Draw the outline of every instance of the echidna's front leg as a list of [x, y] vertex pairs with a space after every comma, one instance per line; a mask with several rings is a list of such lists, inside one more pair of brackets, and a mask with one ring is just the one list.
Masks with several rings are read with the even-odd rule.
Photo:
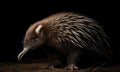
[[57, 57], [58, 55], [53, 52], [49, 52], [48, 59], [49, 63], [48, 64], [47, 69], [54, 69], [56, 67], [61, 67], [62, 65], [62, 64]]
[[62, 65], [60, 61], [58, 60], [52, 60], [54, 61], [50, 61], [47, 67], [49, 69], [53, 69], [58, 66], [61, 65]]
[[61, 65], [61, 62], [57, 60], [53, 60], [55, 61], [51, 61], [48, 63], [49, 64], [45, 66], [41, 68], [43, 69], [53, 69], [57, 66]]
[[76, 51], [71, 51], [67, 59], [68, 64], [66, 68], [65, 66], [65, 69], [74, 70], [78, 70], [78, 69], [77, 65], [76, 65], [80, 57], [80, 53], [81, 54], [83, 53], [78, 50]]
[[65, 69], [72, 70], [78, 70], [78, 67], [74, 64], [68, 64], [67, 68], [66, 66]]

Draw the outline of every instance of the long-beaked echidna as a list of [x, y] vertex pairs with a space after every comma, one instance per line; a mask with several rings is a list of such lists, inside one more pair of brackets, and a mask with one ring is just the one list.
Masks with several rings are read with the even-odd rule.
[[110, 44], [109, 46], [108, 37], [107, 38], [106, 34], [103, 29], [97, 22], [92, 19], [82, 15], [76, 13], [70, 12], [62, 12], [50, 16], [46, 18], [31, 25], [27, 31], [24, 40], [24, 46], [23, 50], [18, 56], [18, 60], [22, 60], [21, 59], [25, 53], [29, 51], [31, 49], [33, 49], [44, 44], [50, 47], [51, 48], [55, 49], [62, 53], [62, 54], [66, 56], [67, 62], [67, 68], [72, 70], [74, 69], [78, 69], [78, 67], [76, 65], [77, 60], [80, 55], [82, 51], [86, 50], [94, 52], [100, 55], [107, 56], [105, 57], [110, 57], [111, 55]]

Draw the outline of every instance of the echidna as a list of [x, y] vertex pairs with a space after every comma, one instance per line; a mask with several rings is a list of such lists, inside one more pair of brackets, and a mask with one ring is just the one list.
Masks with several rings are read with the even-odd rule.
[[[87, 50], [91, 52], [95, 52], [95, 53], [100, 55], [103, 56], [107, 57], [111, 57], [112, 55], [110, 48], [109, 41], [108, 43], [108, 38], [102, 27], [94, 20], [83, 15], [77, 14], [78, 13], [68, 12], [60, 12], [62, 13], [57, 13], [46, 18], [31, 25], [28, 29], [25, 36], [24, 41], [24, 46], [23, 50], [18, 56], [18, 60], [22, 60], [21, 59], [25, 53], [29, 51], [31, 49], [33, 49], [37, 47], [41, 46], [45, 44], [45, 45], [50, 47], [49, 50], [53, 50], [50, 48], [52, 48], [58, 51], [66, 57], [67, 61], [67, 68], [72, 70], [74, 69], [78, 69], [76, 63], [81, 53], [85, 50]], [[52, 64], [51, 66], [53, 66]]]

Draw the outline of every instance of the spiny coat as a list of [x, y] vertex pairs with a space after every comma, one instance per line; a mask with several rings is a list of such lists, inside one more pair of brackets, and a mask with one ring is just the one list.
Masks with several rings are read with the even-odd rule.
[[97, 22], [90, 18], [86, 17], [86, 16], [71, 12], [60, 12], [62, 13], [57, 13], [48, 17], [33, 24], [29, 27], [26, 33], [24, 40], [24, 48], [22, 52], [18, 55], [18, 59], [20, 60], [25, 53], [29, 50], [31, 49], [42, 45], [45, 44], [56, 49], [66, 56], [68, 65], [67, 68], [72, 70], [74, 69], [78, 69], [76, 65], [76, 62], [79, 56], [82, 52], [83, 49], [88, 50], [96, 53], [102, 56], [102, 55], [106, 57], [111, 57], [112, 54], [110, 48], [109, 50], [110, 46], [108, 40], [108, 38], [102, 27]]

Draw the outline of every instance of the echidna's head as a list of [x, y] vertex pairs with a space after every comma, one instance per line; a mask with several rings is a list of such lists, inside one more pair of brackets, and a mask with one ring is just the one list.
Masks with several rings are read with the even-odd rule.
[[26, 33], [24, 40], [23, 49], [21, 53], [20, 51], [20, 55], [19, 53], [18, 58], [19, 62], [23, 56], [24, 55], [29, 51], [29, 50], [34, 49], [39, 46], [43, 45], [45, 41], [45, 37], [46, 38], [44, 33], [43, 26], [41, 25], [34, 24], [30, 26]]

